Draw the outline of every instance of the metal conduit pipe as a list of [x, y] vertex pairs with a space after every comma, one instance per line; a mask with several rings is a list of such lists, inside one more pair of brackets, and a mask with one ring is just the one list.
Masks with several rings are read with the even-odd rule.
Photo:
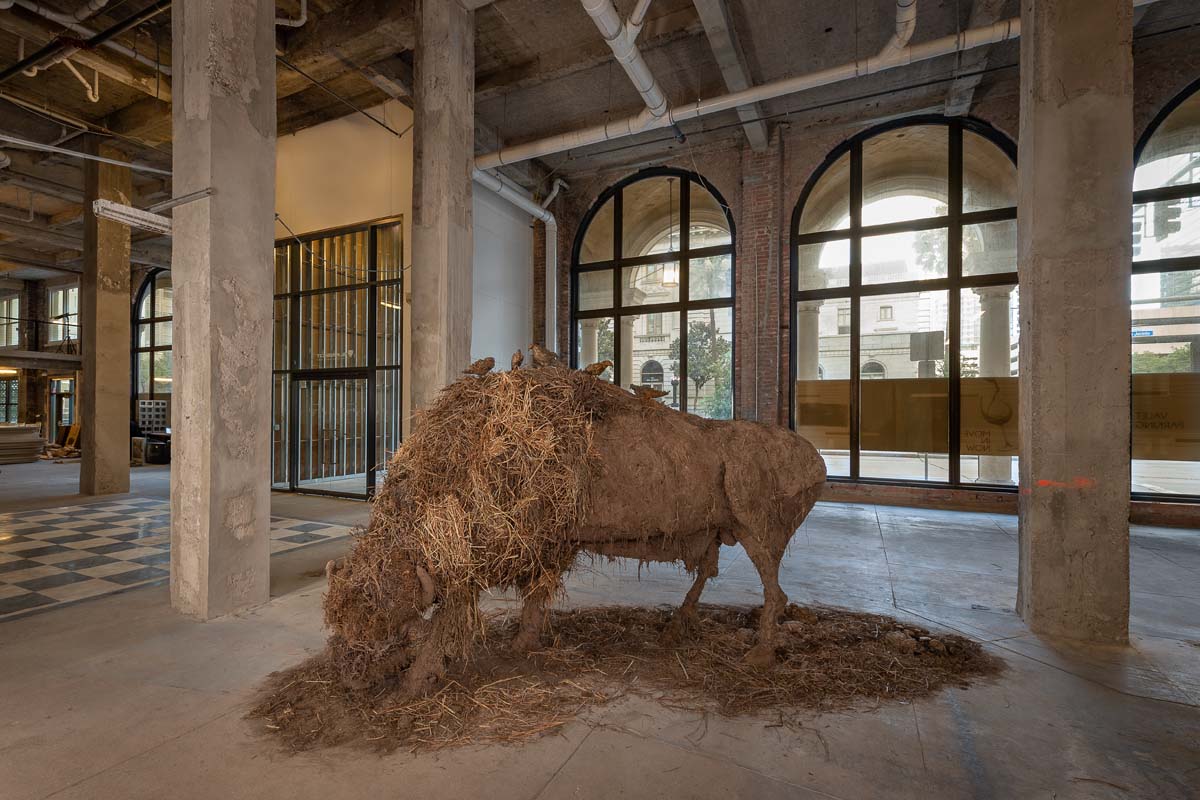
[[82, 22], [97, 13], [107, 5], [110, 0], [88, 0], [88, 2], [74, 13], [74, 18], [78, 21]]
[[[540, 205], [521, 189], [511, 185], [500, 177], [476, 168], [472, 174], [472, 181], [493, 192], [545, 224], [545, 348], [556, 352], [557, 344], [557, 221], [553, 214]], [[558, 190], [557, 182], [554, 191]]]
[[[96, 32], [78, 22], [75, 16], [61, 13], [32, 0], [12, 0], [15, 4], [50, 21], [63, 26], [89, 40], [97, 36]], [[98, 43], [118, 53], [134, 60], [168, 77], [172, 74], [170, 67], [158, 63], [153, 59], [138, 53], [132, 49], [111, 39], [107, 39]]]
[[[685, 121], [788, 95], [975, 48], [1015, 39], [1020, 36], [1020, 19], [1014, 18], [914, 45], [905, 46], [896, 51], [858, 60], [810, 74], [785, 78], [707, 100], [700, 100], [671, 109], [660, 117], [651, 116], [648, 110], [626, 118], [505, 148], [475, 157], [475, 166], [480, 169], [490, 169], [634, 135], [650, 129], [663, 128]], [[1160, 0], [1133, 0], [1133, 7], [1149, 5]]]
[[306, 24], [308, 15], [307, 0], [300, 0], [299, 16], [295, 19], [280, 18], [278, 17], [275, 18], [275, 25], [280, 26], [298, 28]]
[[899, 51], [908, 44], [916, 27], [917, 13], [917, 0], [896, 0], [896, 19], [895, 32], [893, 36], [880, 52], [881, 56]]
[[[626, 27], [611, 0], [582, 0], [583, 7], [595, 23], [622, 68], [627, 74], [642, 98], [652, 119], [662, 118], [668, 110], [668, 103], [665, 94], [651, 72], [635, 42], [640, 26], [640, 20], [636, 27]], [[639, 6], [639, 13], [644, 15], [645, 9]]]

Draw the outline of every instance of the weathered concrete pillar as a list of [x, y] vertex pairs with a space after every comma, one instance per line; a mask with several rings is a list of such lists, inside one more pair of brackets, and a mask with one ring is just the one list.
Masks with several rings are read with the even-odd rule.
[[1126, 0], [1024, 0], [1022, 10], [1019, 196], [1021, 481], [1018, 611], [1034, 631], [1081, 640], [1127, 642], [1129, 602], [1130, 407], [1129, 290], [1131, 253], [1132, 101], [1131, 4]]
[[815, 380], [819, 378], [819, 315], [822, 301], [802, 301], [797, 306], [796, 355], [797, 360], [796, 380]]
[[[80, 289], [80, 339], [82, 351], [82, 377], [79, 388], [81, 435], [80, 494], [93, 495], [129, 492], [130, 487], [129, 452], [131, 315], [129, 302], [130, 230], [126, 225], [94, 216], [91, 201], [102, 198], [127, 205], [133, 201], [130, 169], [90, 160], [85, 162], [84, 245], [84, 267]], [[125, 155], [89, 138], [86, 147], [88, 153], [121, 160]]]
[[414, 411], [428, 406], [443, 387], [454, 380], [470, 361], [472, 318], [472, 175], [474, 150], [474, 17], [455, 0], [419, 0], [417, 11], [417, 42], [415, 63], [412, 306], [412, 337], [411, 406]]
[[[1007, 286], [977, 288], [973, 290], [979, 299], [981, 311], [980, 322], [980, 343], [978, 373], [980, 377], [1011, 377], [1010, 304], [1012, 288]], [[979, 480], [990, 483], [1010, 483], [1012, 476], [1012, 457], [981, 455], [979, 459]]]
[[268, 600], [269, 558], [272, 277], [276, 111], [273, 0], [207, 0], [178, 4], [173, 12], [173, 167], [175, 196], [212, 188], [214, 195], [175, 208], [173, 244], [174, 325], [171, 593], [173, 607], [187, 614], [208, 619]]

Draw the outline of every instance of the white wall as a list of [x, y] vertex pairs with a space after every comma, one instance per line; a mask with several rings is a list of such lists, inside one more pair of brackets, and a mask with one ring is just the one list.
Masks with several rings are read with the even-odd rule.
[[499, 196], [476, 185], [473, 192], [474, 244], [472, 359], [494, 356], [498, 367], [507, 369], [511, 355], [518, 349], [525, 350], [531, 341], [532, 325], [532, 291], [533, 234], [531, 217]]

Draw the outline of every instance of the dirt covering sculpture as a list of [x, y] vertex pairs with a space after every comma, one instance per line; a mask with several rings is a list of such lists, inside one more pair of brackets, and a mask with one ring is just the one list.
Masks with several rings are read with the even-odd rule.
[[598, 370], [572, 370], [560, 365], [551, 352], [534, 347], [534, 366], [521, 369], [517, 355], [509, 372], [474, 369], [442, 392], [434, 405], [419, 416], [414, 431], [389, 464], [368, 525], [344, 560], [327, 565], [329, 584], [325, 607], [331, 661], [345, 684], [360, 688], [385, 680], [402, 680], [403, 692], [413, 697], [426, 691], [444, 674], [447, 658], [463, 658], [482, 626], [477, 604], [481, 591], [516, 588], [524, 601], [514, 648], [520, 652], [538, 648], [548, 606], [580, 552], [645, 561], [682, 562], [696, 577], [666, 635], [679, 638], [688, 636], [705, 582], [717, 573], [719, 546], [741, 544], [763, 580], [764, 600], [756, 642], [745, 658], [753, 665], [768, 666], [774, 661], [779, 622], [788, 600], [778, 581], [780, 561], [791, 538], [816, 501], [826, 478], [823, 460], [810, 443], [789, 429], [751, 422], [710, 420], [671, 409], [645, 395], [638, 397], [597, 377]]

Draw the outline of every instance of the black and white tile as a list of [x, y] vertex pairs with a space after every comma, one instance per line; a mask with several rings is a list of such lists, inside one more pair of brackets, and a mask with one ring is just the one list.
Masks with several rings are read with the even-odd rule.
[[[169, 501], [159, 499], [131, 498], [92, 504], [0, 514], [0, 622], [30, 612], [161, 581], [169, 577], [170, 517]], [[271, 554], [350, 535], [348, 526], [279, 517], [271, 517]]]

